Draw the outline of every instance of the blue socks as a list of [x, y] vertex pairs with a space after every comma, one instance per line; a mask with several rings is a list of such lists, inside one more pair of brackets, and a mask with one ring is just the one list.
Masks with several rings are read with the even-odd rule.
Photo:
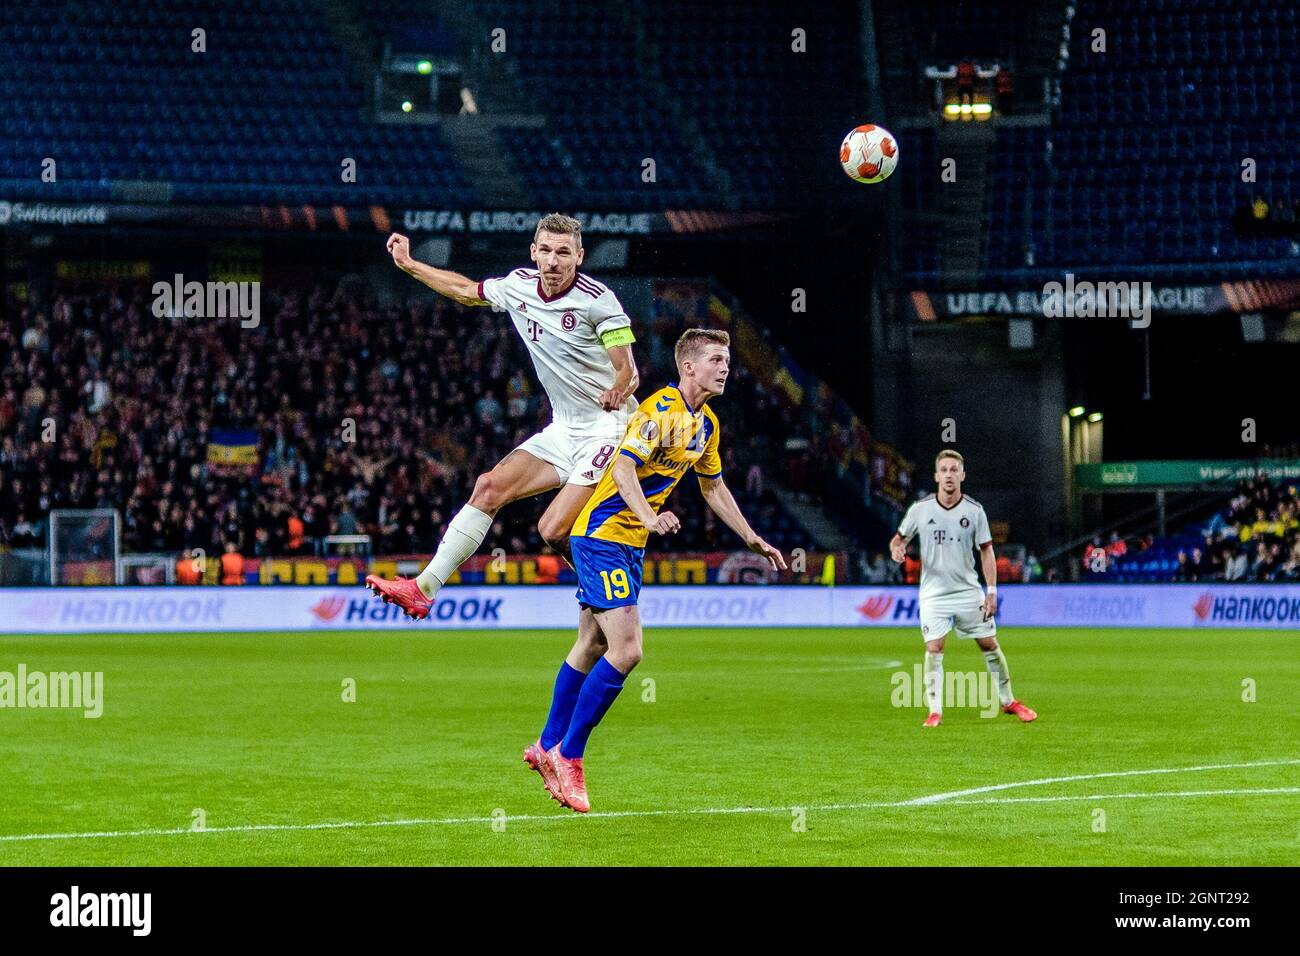
[[625, 676], [602, 657], [595, 665], [581, 687], [567, 732], [560, 744], [560, 753], [569, 760], [582, 757], [591, 732], [605, 715], [623, 687]]
[[545, 726], [540, 737], [542, 749], [550, 750], [562, 739], [568, 728], [579, 698], [579, 694], [587, 675], [575, 669], [565, 661], [561, 665], [555, 684], [551, 709]]

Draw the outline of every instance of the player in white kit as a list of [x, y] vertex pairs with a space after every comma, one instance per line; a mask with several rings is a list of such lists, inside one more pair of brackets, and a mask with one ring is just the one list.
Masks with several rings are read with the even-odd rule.
[[436, 594], [453, 572], [480, 547], [498, 509], [513, 501], [562, 488], [539, 520], [539, 533], [554, 549], [567, 556], [569, 531], [611, 461], [637, 405], [633, 395], [639, 379], [631, 348], [634, 338], [629, 320], [613, 291], [576, 270], [584, 258], [579, 221], [553, 213], [540, 219], [529, 251], [536, 269], [517, 269], [503, 277], [477, 281], [412, 260], [407, 237], [393, 233], [386, 245], [397, 266], [429, 287], [465, 305], [485, 305], [508, 313], [529, 352], [552, 409], [553, 421], [476, 480], [469, 502], [453, 517], [433, 558], [416, 579], [385, 580], [370, 574], [365, 586], [417, 619], [427, 617]]
[[[944, 686], [943, 653], [947, 634], [954, 629], [959, 638], [973, 638], [984, 653], [989, 672], [998, 688], [1002, 710], [1026, 722], [1036, 719], [1038, 714], [1013, 697], [1006, 659], [996, 640], [996, 561], [987, 516], [981, 505], [960, 491], [965, 478], [963, 457], [954, 450], [943, 450], [935, 460], [937, 493], [915, 502], [906, 513], [891, 543], [891, 557], [900, 564], [905, 560], [906, 546], [913, 536], [920, 535], [921, 573], [919, 597], [921, 626], [925, 647], [925, 690], [929, 713], [923, 727], [941, 725]], [[979, 548], [987, 591], [980, 589], [973, 554]]]

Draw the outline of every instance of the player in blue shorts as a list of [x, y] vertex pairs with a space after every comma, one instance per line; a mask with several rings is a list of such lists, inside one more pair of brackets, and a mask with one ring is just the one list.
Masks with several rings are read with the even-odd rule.
[[583, 753], [589, 736], [620, 692], [626, 677], [642, 658], [642, 632], [637, 603], [641, 585], [644, 551], [650, 532], [668, 536], [682, 527], [675, 514], [659, 511], [680, 479], [693, 468], [707, 504], [754, 552], [765, 556], [776, 570], [787, 568], [781, 553], [754, 533], [722, 479], [718, 419], [707, 403], [724, 392], [730, 361], [728, 332], [690, 328], [679, 338], [674, 351], [681, 384], [672, 383], [640, 404], [615, 458], [573, 526], [570, 542], [579, 582], [579, 635], [556, 679], [550, 715], [538, 741], [524, 749], [525, 762], [542, 776], [547, 789], [559, 802], [582, 814], [590, 810], [583, 769]]

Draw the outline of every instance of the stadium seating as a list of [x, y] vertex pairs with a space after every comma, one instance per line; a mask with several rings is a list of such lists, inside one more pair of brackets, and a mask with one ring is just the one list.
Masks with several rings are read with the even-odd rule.
[[[523, 0], [478, 0], [474, 7], [483, 24], [505, 26], [507, 49], [513, 52], [524, 102], [547, 117], [546, 130], [501, 129], [500, 141], [509, 151], [535, 201], [578, 208], [609, 206], [641, 210], [697, 205], [712, 192], [709, 181], [652, 82], [638, 74], [636, 44], [631, 22], [614, 12], [593, 17], [590, 5], [579, 0], [562, 0], [542, 5]], [[655, 160], [655, 182], [643, 182], [643, 159]]]
[[[0, 193], [11, 199], [107, 200], [119, 181], [169, 182], [174, 202], [475, 204], [480, 199], [436, 126], [379, 126], [363, 118], [367, 97], [315, 7], [306, 0], [181, 0], [126, 0], [114, 5], [75, 5], [57, 19], [37, 0], [11, 0], [0, 28]], [[1294, 240], [1237, 235], [1232, 214], [1258, 197], [1275, 206], [1296, 203], [1300, 178], [1300, 125], [1289, 112], [1300, 85], [1296, 7], [1282, 0], [1251, 0], [1227, 10], [1211, 0], [1081, 0], [1076, 6], [1059, 110], [1051, 129], [1002, 128], [990, 165], [985, 263], [991, 281], [1014, 282], [1049, 272], [1103, 268], [1216, 278], [1300, 274], [1300, 254]], [[723, 197], [712, 163], [732, 180], [728, 201], [750, 208], [799, 207], [828, 200], [840, 174], [828, 157], [860, 107], [846, 78], [860, 76], [859, 23], [851, 5], [811, 0], [794, 15], [757, 18], [738, 0], [710, 3], [707, 16], [686, 0], [670, 0], [634, 11], [595, 17], [580, 1], [476, 0], [471, 13], [481, 25], [506, 24], [522, 99], [547, 116], [544, 128], [501, 127], [496, 132], [536, 205], [638, 209], [717, 206]], [[947, 3], [900, 6], [916, 36], [903, 44], [921, 65], [965, 54], [997, 59], [1031, 40], [1007, 2], [956, 11]], [[451, 53], [457, 35], [435, 14], [416, 20], [355, 5], [376, 36]], [[932, 131], [901, 132], [903, 205], [921, 211], [934, 207]], [[907, 236], [900, 261], [914, 278], [937, 274], [939, 231], [931, 217]], [[791, 29], [807, 28], [808, 54], [791, 52]], [[58, 160], [58, 182], [41, 182], [41, 160]], [[1107, 29], [1107, 53], [1089, 49], [1094, 26]], [[1255, 158], [1258, 182], [1242, 183], [1240, 161]], [[206, 29], [207, 52], [191, 52], [190, 30]], [[343, 158], [357, 160], [358, 182], [341, 182]], [[641, 179], [646, 158], [656, 160], [655, 183]], [[689, 12], [693, 30], [678, 29]]]
[[[1184, 276], [1199, 280], [1300, 276], [1300, 246], [1295, 239], [1239, 235], [1232, 226], [1233, 215], [1259, 197], [1274, 208], [1300, 203], [1300, 125], [1291, 114], [1291, 104], [1300, 88], [1300, 65], [1297, 61], [1297, 10], [1285, 0], [1249, 0], [1227, 8], [1210, 0], [1078, 0], [1072, 20], [1068, 62], [1061, 80], [1060, 104], [1050, 128], [1001, 127], [988, 167], [986, 271], [991, 284], [1042, 281], [1049, 275], [1100, 268], [1138, 275]], [[920, 230], [909, 234], [903, 264], [917, 278], [938, 278], [933, 235]], [[961, 18], [923, 6], [913, 14], [927, 21], [943, 46], [970, 29]], [[924, 213], [938, 202], [933, 190], [904, 189], [905, 207]], [[1255, 159], [1257, 182], [1242, 182], [1242, 160]], [[1091, 51], [1094, 28], [1106, 30], [1106, 53]], [[1014, 52], [1010, 32], [1002, 45], [988, 48], [991, 54]]]
[[[858, 41], [861, 25], [855, 6], [827, 0], [807, 0], [790, 10], [755, 17], [752, 4], [733, 2], [710, 3], [702, 17], [700, 5], [689, 0], [664, 0], [643, 6], [642, 16], [663, 68], [669, 92], [687, 108], [747, 205], [791, 208], [832, 193], [828, 187], [843, 187], [843, 175], [833, 160], [845, 131], [864, 120], [853, 112], [861, 107], [852, 93], [862, 70]], [[807, 53], [792, 52], [793, 29], [804, 29]], [[683, 22], [692, 22], [690, 31], [680, 29]]]
[[[475, 204], [479, 198], [435, 126], [377, 126], [363, 118], [369, 94], [357, 83], [314, 5], [304, 0], [240, 0], [216, 5], [207, 0], [129, 0], [96, 9], [77, 7], [55, 22], [37, 0], [13, 0], [0, 27], [0, 93], [9, 105], [0, 127], [0, 192], [17, 199], [107, 200], [117, 180], [171, 183], [174, 202]], [[588, 5], [570, 0], [540, 6], [525, 0], [477, 0], [472, 11], [483, 25], [506, 24], [521, 99], [548, 118], [544, 130], [503, 127], [497, 130], [535, 204], [553, 206], [652, 209], [719, 206], [719, 185], [689, 137], [700, 135], [732, 180], [731, 200], [751, 209], [801, 205], [821, 194], [839, 174], [831, 160], [843, 131], [856, 120], [848, 76], [860, 75], [855, 14], [843, 5], [817, 0], [794, 21], [755, 17], [744, 2], [718, 2], [688, 35], [677, 28], [691, 4], [667, 3], [644, 8], [642, 48], [633, 15], [592, 16]], [[455, 33], [435, 15], [416, 20], [354, 5], [376, 37], [435, 53], [454, 53]], [[40, 161], [48, 155], [60, 161], [57, 184], [40, 182]], [[801, 24], [809, 30], [807, 55], [791, 51], [791, 29]], [[360, 175], [354, 185], [339, 181], [342, 158], [356, 158]], [[207, 52], [190, 52], [190, 31], [198, 25], [207, 31]], [[659, 80], [643, 75], [640, 56], [659, 63]], [[647, 157], [656, 163], [654, 183], [641, 178]]]
[[[348, 74], [343, 54], [334, 46], [315, 6], [305, 0], [233, 0], [219, 4], [194, 0], [127, 0], [111, 5], [71, 5], [56, 19], [36, 0], [11, 0], [0, 23], [0, 94], [6, 105], [0, 127], [0, 193], [11, 199], [105, 200], [113, 197], [112, 181], [171, 182], [173, 201], [240, 203], [474, 203], [474, 191], [435, 126], [379, 126], [362, 120], [367, 94]], [[41, 161], [47, 156], [57, 159], [58, 182], [41, 182]], [[206, 30], [206, 53], [191, 52], [191, 29]], [[357, 160], [357, 182], [342, 182], [343, 159]]]
[[[1203, 0], [1095, 0], [1078, 4], [1068, 66], [1063, 79], [1059, 123], [1053, 135], [1056, 186], [1049, 192], [1049, 212], [1055, 228], [1046, 233], [1045, 263], [1066, 267], [1079, 263], [1112, 267], [1152, 262], [1211, 265], [1218, 275], [1242, 269], [1266, 275], [1285, 267], [1300, 273], [1300, 260], [1288, 240], [1234, 236], [1230, 221], [1234, 210], [1258, 196], [1273, 204], [1300, 199], [1296, 145], [1300, 140], [1300, 126], [1291, 115], [1291, 101], [1300, 87], [1295, 7], [1280, 0], [1251, 0], [1228, 8]], [[1089, 50], [1094, 25], [1107, 29], [1108, 51], [1104, 56]], [[1242, 159], [1252, 157], [1258, 163], [1258, 183], [1242, 182]]]

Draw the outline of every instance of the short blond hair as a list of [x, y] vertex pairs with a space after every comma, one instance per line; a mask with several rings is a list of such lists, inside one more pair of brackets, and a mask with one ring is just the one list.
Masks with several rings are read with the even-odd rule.
[[954, 459], [960, 463], [964, 469], [964, 458], [960, 453], [953, 449], [944, 449], [936, 456], [935, 465], [936, 470], [941, 461], [945, 459]]
[[679, 338], [674, 349], [675, 363], [680, 371], [685, 360], [692, 360], [706, 344], [711, 343], [718, 344], [729, 348], [730, 338], [729, 333], [724, 330], [701, 328], [689, 328]]
[[582, 249], [581, 224], [577, 219], [558, 213], [552, 213], [543, 216], [538, 222], [534, 236], [534, 243], [536, 243], [543, 232], [573, 236], [577, 248]]

